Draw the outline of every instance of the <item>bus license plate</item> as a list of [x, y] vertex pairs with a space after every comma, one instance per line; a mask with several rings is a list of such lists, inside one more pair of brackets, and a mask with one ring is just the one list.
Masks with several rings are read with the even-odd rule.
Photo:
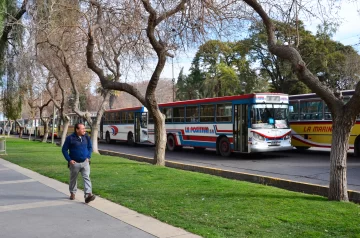
[[280, 141], [271, 141], [270, 145], [273, 146], [279, 146], [280, 145]]

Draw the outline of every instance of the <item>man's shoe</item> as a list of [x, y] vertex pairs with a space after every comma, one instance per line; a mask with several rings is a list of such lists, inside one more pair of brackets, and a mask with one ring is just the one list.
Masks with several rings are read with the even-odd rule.
[[85, 199], [85, 203], [88, 203], [94, 200], [96, 196], [92, 194], [88, 194], [86, 198]]
[[75, 198], [75, 193], [71, 193], [69, 200], [70, 198], [70, 200], [74, 200]]

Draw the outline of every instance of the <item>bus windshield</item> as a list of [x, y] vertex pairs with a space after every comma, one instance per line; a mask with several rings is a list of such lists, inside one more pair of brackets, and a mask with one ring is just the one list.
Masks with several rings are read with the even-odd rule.
[[288, 106], [286, 103], [285, 105], [279, 104], [255, 104], [253, 105], [252, 106], [251, 119], [252, 125], [250, 126], [254, 129], [265, 129], [278, 128], [285, 129], [289, 128], [288, 119]]

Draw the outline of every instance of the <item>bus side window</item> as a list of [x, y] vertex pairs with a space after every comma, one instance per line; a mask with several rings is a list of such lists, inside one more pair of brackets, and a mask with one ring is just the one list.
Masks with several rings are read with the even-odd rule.
[[[216, 121], [219, 122], [231, 122], [232, 120], [232, 104], [217, 104], [216, 107]], [[251, 113], [253, 113], [252, 110]]]
[[306, 100], [300, 101], [300, 111], [304, 116], [300, 119], [309, 120], [318, 120], [323, 118], [319, 114], [323, 112], [323, 103], [321, 100], [317, 99], [308, 99]]
[[122, 112], [121, 113], [121, 120], [120, 120], [122, 124], [126, 124], [127, 122], [126, 116], [126, 112], [124, 111]]
[[127, 123], [129, 124], [133, 124], [134, 122], [134, 112], [128, 112], [127, 115]]
[[200, 105], [200, 122], [214, 122], [215, 120], [214, 116], [215, 114], [215, 105]]
[[168, 123], [172, 123], [172, 108], [162, 108], [161, 112], [165, 115], [165, 122]]
[[173, 109], [173, 122], [184, 122], [184, 118], [185, 108], [183, 107], [176, 107], [174, 108]]
[[186, 122], [199, 122], [199, 113], [198, 106], [187, 106], [186, 109]]
[[120, 112], [116, 112], [116, 118], [115, 116], [116, 124], [120, 124], [121, 122], [121, 113]]
[[298, 120], [299, 118], [298, 113], [292, 113], [290, 117], [291, 120]]

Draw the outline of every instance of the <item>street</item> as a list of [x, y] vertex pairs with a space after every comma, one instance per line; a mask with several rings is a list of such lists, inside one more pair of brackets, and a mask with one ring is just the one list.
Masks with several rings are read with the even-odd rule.
[[[218, 168], [220, 169], [245, 173], [254, 174], [290, 180], [327, 186], [329, 185], [330, 151], [326, 149], [310, 149], [306, 151], [299, 151], [295, 149], [292, 151], [255, 154], [242, 154], [236, 153], [227, 158], [216, 155], [215, 150], [206, 150], [202, 152], [197, 152], [190, 148], [184, 148], [180, 151], [172, 152], [166, 150], [166, 160], [208, 167]], [[99, 149], [113, 151], [130, 154], [143, 156], [152, 158], [154, 154], [154, 147], [150, 146], [138, 145], [134, 147], [126, 145], [125, 143], [107, 144], [100, 142]], [[353, 153], [348, 152], [347, 170], [348, 188], [350, 190], [360, 191], [360, 159], [353, 156]]]

